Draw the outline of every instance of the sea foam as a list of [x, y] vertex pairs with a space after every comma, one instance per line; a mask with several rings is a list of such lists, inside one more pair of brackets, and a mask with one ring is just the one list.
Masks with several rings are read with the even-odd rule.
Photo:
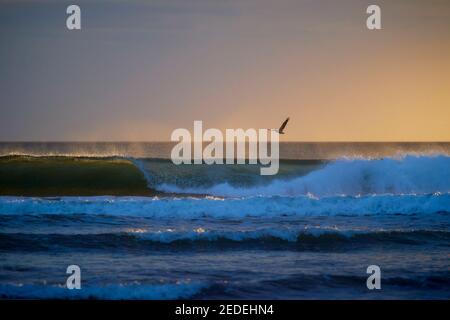
[[365, 159], [342, 159], [331, 162], [324, 167], [314, 171], [304, 176], [283, 180], [279, 179], [265, 185], [247, 187], [233, 186], [227, 183], [220, 183], [208, 188], [182, 188], [176, 185], [162, 184], [156, 188], [161, 191], [177, 193], [206, 194], [217, 196], [232, 197], [255, 196], [287, 196], [310, 195], [318, 197], [341, 195], [348, 195], [353, 196], [375, 194], [419, 194], [446, 193], [450, 192], [450, 156], [413, 156], [409, 155], [401, 158], [388, 158], [375, 160]]
[[65, 287], [61, 286], [41, 285], [36, 284], [32, 285], [24, 285], [20, 284], [16, 285], [0, 285], [0, 297], [12, 299], [93, 299], [111, 300], [134, 299], [146, 299], [153, 300], [189, 298], [205, 289], [205, 285], [200, 283], [175, 283], [173, 284], [159, 284], [151, 285], [139, 284], [127, 285], [125, 284], [101, 286], [85, 286], [78, 290], [69, 290]]
[[450, 194], [438, 194], [425, 195], [378, 195], [356, 196], [338, 196], [319, 198], [304, 196], [291, 197], [287, 196], [228, 198], [194, 198], [190, 197], [176, 198], [116, 197], [65, 197], [54, 199], [15, 197], [0, 197], [0, 215], [53, 214], [60, 214], [64, 215], [79, 214], [125, 216], [140, 216], [145, 217], [186, 219], [210, 217], [215, 218], [272, 217], [286, 216], [337, 215], [425, 214], [450, 212]]

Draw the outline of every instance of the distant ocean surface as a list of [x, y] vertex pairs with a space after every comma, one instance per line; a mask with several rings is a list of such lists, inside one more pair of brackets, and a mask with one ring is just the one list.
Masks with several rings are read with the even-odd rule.
[[[170, 160], [171, 143], [0, 143], [0, 298], [7, 299], [266, 299], [450, 299], [450, 143], [280, 143], [280, 172], [274, 176], [260, 176], [259, 165], [174, 165]], [[76, 264], [81, 268], [81, 290], [65, 289], [67, 266]], [[368, 290], [366, 285], [368, 265], [378, 265], [381, 269], [381, 290]]]

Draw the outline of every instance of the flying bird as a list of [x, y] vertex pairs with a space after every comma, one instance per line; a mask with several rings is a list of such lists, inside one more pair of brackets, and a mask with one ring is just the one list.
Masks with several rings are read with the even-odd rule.
[[285, 133], [284, 130], [290, 118], [288, 117], [281, 125], [279, 129], [272, 129], [270, 130], [275, 131], [279, 133], [279, 134], [283, 134]]

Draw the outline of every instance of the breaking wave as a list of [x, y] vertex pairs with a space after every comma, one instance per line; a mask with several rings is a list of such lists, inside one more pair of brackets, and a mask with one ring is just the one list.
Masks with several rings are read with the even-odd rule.
[[319, 197], [342, 195], [356, 196], [360, 195], [381, 194], [421, 194], [444, 193], [450, 192], [450, 157], [441, 155], [442, 156], [407, 156], [400, 158], [388, 158], [375, 160], [365, 159], [342, 159], [331, 162], [326, 165], [303, 176], [286, 179], [277, 179], [266, 185], [246, 187], [235, 186], [228, 183], [222, 183], [206, 188], [183, 188], [176, 185], [162, 183], [156, 189], [166, 192], [197, 194], [207, 194], [216, 196], [233, 197], [264, 196], [288, 196], [311, 195]]
[[208, 197], [202, 198], [183, 197], [179, 198], [136, 197], [64, 197], [51, 199], [41, 198], [15, 197], [0, 197], [0, 215], [13, 215], [44, 214], [63, 215], [78, 214], [146, 217], [187, 219], [208, 217], [217, 218], [271, 217], [289, 216], [372, 215], [395, 214], [421, 214], [446, 213], [450, 212], [450, 194], [437, 194], [427, 195], [389, 195], [341, 196], [318, 198], [308, 196], [288, 197], [273, 196], [267, 197], [232, 198], [228, 199]]
[[341, 159], [332, 161], [308, 160], [281, 160], [279, 174], [272, 176], [259, 176], [259, 166], [251, 165], [186, 165], [176, 166], [169, 160], [108, 157], [36, 157], [20, 155], [0, 157], [0, 195], [21, 196], [100, 196], [104, 195], [127, 196], [178, 195], [208, 195], [220, 197], [289, 196], [312, 196], [316, 197], [378, 195], [399, 195], [410, 194], [419, 195], [450, 192], [450, 157], [446, 155], [424, 156], [415, 156], [409, 155], [397, 158], [369, 159]]
[[307, 250], [330, 249], [336, 247], [340, 250], [345, 249], [345, 244], [362, 246], [387, 243], [392, 244], [410, 244], [414, 245], [434, 242], [439, 243], [450, 241], [450, 232], [443, 230], [409, 229], [387, 230], [341, 230], [330, 228], [305, 228], [301, 230], [274, 228], [232, 231], [234, 230], [206, 230], [199, 228], [192, 230], [167, 230], [135, 232], [102, 233], [82, 234], [62, 234], [0, 233], [0, 251], [4, 252], [15, 251], [45, 251], [57, 248], [92, 250], [122, 249], [157, 250], [192, 246], [198, 249], [204, 245], [212, 248], [217, 247], [232, 247], [237, 246], [242, 249], [250, 247], [259, 248], [275, 247], [279, 249], [288, 248], [294, 248]]
[[90, 286], [83, 287], [79, 290], [68, 290], [65, 286], [35, 285], [0, 285], [0, 298], [13, 299], [97, 299], [106, 300], [141, 299], [159, 300], [168, 299], [176, 299], [189, 298], [201, 292], [206, 286], [199, 283], [176, 283], [174, 284], [160, 284], [150, 285], [142, 284], [124, 285]]

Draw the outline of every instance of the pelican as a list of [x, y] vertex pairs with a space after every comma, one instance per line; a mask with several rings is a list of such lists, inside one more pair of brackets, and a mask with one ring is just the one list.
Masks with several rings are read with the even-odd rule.
[[280, 134], [284, 134], [285, 132], [283, 131], [285, 128], [290, 118], [288, 117], [281, 125], [279, 129], [271, 129], [271, 130], [279, 133]]

